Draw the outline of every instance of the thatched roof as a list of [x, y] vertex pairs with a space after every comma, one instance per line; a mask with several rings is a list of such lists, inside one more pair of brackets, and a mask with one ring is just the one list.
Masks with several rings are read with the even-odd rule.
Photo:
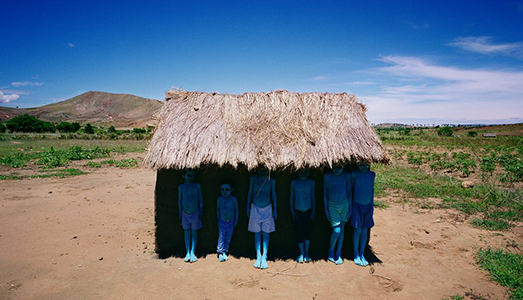
[[281, 90], [265, 93], [245, 93], [241, 95], [197, 92], [171, 91], [166, 94], [167, 102], [159, 112], [157, 128], [151, 141], [145, 163], [154, 169], [168, 169], [197, 168], [204, 165], [230, 166], [235, 167], [244, 166], [252, 170], [261, 164], [272, 170], [285, 168], [320, 167], [331, 166], [338, 162], [351, 163], [374, 162], [389, 163], [390, 160], [381, 142], [366, 119], [366, 107], [357, 101], [355, 96], [344, 93], [297, 93]]

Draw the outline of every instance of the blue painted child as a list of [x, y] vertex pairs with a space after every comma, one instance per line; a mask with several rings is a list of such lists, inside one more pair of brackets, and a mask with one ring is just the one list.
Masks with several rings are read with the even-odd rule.
[[196, 173], [195, 170], [187, 170], [183, 176], [186, 182], [178, 186], [178, 198], [179, 216], [184, 233], [185, 244], [187, 253], [184, 259], [185, 262], [196, 262], [197, 258], [195, 254], [195, 250], [198, 237], [196, 231], [202, 227], [202, 211], [203, 201], [201, 188], [200, 184], [195, 182]]
[[269, 175], [269, 170], [265, 168], [260, 168], [256, 174], [251, 176], [247, 201], [247, 215], [249, 218], [248, 230], [254, 233], [255, 247], [257, 258], [253, 266], [260, 269], [268, 269], [267, 256], [269, 245], [270, 233], [275, 231], [275, 221], [277, 217], [277, 202], [275, 186], [276, 180]]
[[374, 184], [376, 174], [372, 171], [370, 171], [370, 166], [366, 164], [361, 164], [356, 171], [352, 172], [351, 174], [353, 181], [353, 209], [351, 221], [351, 225], [354, 229], [353, 236], [354, 262], [356, 265], [365, 266], [370, 265], [364, 256], [364, 250], [367, 242], [368, 230], [374, 226], [373, 216], [374, 208]]
[[218, 197], [217, 202], [217, 214], [219, 233], [217, 248], [218, 258], [220, 262], [227, 261], [228, 259], [228, 251], [234, 228], [237, 226], [238, 218], [238, 206], [237, 199], [231, 194], [233, 190], [230, 183], [224, 182], [221, 186], [221, 196]]
[[313, 179], [308, 178], [309, 173], [309, 169], [301, 169], [298, 173], [299, 178], [291, 181], [290, 202], [291, 213], [295, 223], [300, 254], [297, 259], [297, 262], [302, 263], [311, 261], [309, 254], [309, 248], [311, 236], [312, 222], [315, 215], [315, 183]]
[[343, 260], [341, 256], [341, 252], [344, 238], [344, 232], [345, 224], [349, 219], [351, 215], [352, 199], [352, 179], [350, 174], [343, 171], [343, 166], [338, 164], [333, 167], [332, 172], [326, 173], [324, 176], [324, 199], [325, 211], [327, 218], [333, 229], [330, 239], [330, 242], [328, 256], [328, 260], [338, 265], [342, 264]]

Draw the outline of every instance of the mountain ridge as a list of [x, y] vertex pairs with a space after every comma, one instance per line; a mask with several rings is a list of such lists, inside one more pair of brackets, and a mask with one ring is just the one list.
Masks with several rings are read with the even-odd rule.
[[0, 107], [0, 118], [5, 121], [19, 115], [28, 114], [36, 117], [44, 121], [56, 123], [64, 121], [71, 122], [78, 122], [82, 124], [90, 123], [97, 126], [103, 125], [108, 126], [112, 125], [116, 127], [123, 128], [144, 127], [149, 124], [157, 124], [154, 115], [163, 105], [163, 101], [141, 97], [129, 94], [120, 94], [97, 91], [90, 91], [66, 100], [38, 107], [30, 108], [20, 108]]

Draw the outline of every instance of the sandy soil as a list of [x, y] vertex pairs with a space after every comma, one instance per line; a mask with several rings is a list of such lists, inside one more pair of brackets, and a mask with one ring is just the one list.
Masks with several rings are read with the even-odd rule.
[[269, 270], [254, 270], [251, 260], [234, 258], [224, 263], [219, 263], [214, 255], [203, 257], [193, 264], [184, 263], [180, 258], [157, 259], [154, 253], [154, 191], [155, 173], [146, 169], [121, 169], [108, 167], [94, 170], [91, 174], [62, 179], [50, 178], [0, 182], [0, 299], [243, 299], [250, 297], [257, 299], [397, 299], [439, 299], [468, 292], [490, 299], [506, 299], [505, 289], [488, 279], [486, 273], [476, 267], [473, 256], [477, 248], [489, 245], [498, 248], [508, 248], [523, 244], [523, 230], [521, 226], [501, 234], [473, 228], [459, 220], [455, 212], [436, 210], [429, 211], [394, 203], [394, 196], [383, 200], [390, 203], [390, 208], [376, 210], [375, 216], [376, 226], [372, 232], [371, 247], [382, 263], [365, 268], [355, 266], [351, 260], [340, 266], [322, 260], [307, 264], [298, 264], [291, 260], [270, 262]]

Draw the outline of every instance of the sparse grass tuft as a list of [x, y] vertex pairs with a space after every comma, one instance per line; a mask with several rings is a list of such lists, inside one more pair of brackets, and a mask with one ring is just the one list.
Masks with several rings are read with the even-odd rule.
[[488, 248], [490, 249], [480, 249], [476, 255], [476, 260], [481, 268], [487, 270], [490, 274], [491, 279], [499, 283], [503, 286], [508, 288], [510, 292], [510, 299], [523, 300], [523, 254], [516, 254], [500, 250], [495, 250]]

